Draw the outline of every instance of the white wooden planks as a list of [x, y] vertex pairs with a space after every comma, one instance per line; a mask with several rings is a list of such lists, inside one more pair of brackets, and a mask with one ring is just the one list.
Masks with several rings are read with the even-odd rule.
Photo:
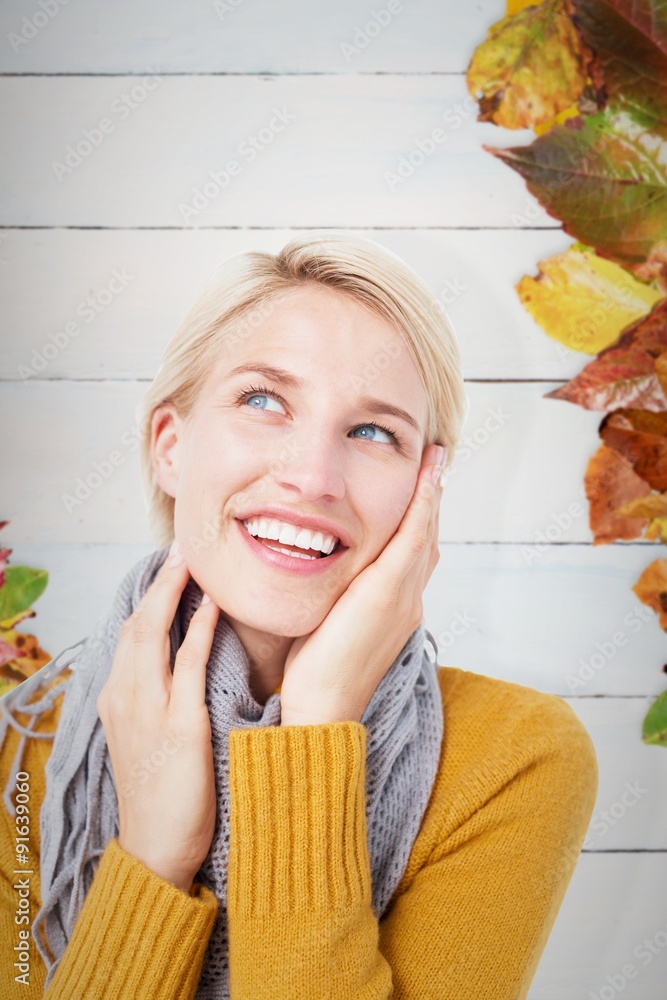
[[528, 994], [528, 1000], [614, 1000], [619, 996], [626, 1000], [664, 1000], [667, 977], [667, 908], [665, 904], [664, 888], [667, 884], [667, 854], [663, 853], [583, 853], [581, 857]]
[[[3, 305], [5, 335], [0, 340], [0, 378], [153, 378], [164, 347], [211, 272], [226, 256], [251, 250], [275, 252], [292, 238], [308, 235], [309, 230], [146, 230], [8, 229], [0, 243], [0, 295]], [[535, 275], [537, 261], [563, 250], [573, 241], [558, 229], [520, 230], [361, 230], [361, 234], [392, 250], [413, 267], [439, 299], [449, 315], [460, 343], [465, 379], [569, 379], [589, 362], [591, 356], [567, 349], [546, 335], [520, 303], [513, 287], [524, 274]], [[115, 272], [126, 274], [126, 284], [114, 283], [120, 294], [106, 293]], [[66, 327], [74, 322], [80, 331], [69, 336]], [[86, 300], [91, 295], [95, 301], [94, 310]]]
[[36, 0], [30, 3], [7, 0], [0, 11], [0, 71], [20, 73], [143, 73], [149, 64], [171, 73], [286, 73], [463, 72], [473, 48], [484, 38], [488, 26], [505, 13], [502, 0], [482, 0], [470, 6], [435, 0], [379, 0], [371, 5], [345, 0], [332, 4], [324, 0], [286, 0], [278, 5], [268, 0], [195, 0], [187, 5], [174, 0], [142, 0], [141, 4], [127, 0]]
[[[0, 163], [0, 225], [173, 227], [246, 226], [516, 227], [530, 210], [530, 220], [542, 226], [558, 226], [527, 192], [522, 178], [480, 147], [482, 142], [503, 146], [526, 144], [532, 137], [530, 130], [511, 132], [476, 120], [477, 106], [467, 93], [463, 76], [282, 76], [278, 77], [162, 76], [154, 74], [143, 77], [6, 77], [0, 80], [0, 123], [7, 152]], [[437, 143], [430, 137], [435, 128], [443, 134]], [[398, 177], [402, 157], [405, 178]]]

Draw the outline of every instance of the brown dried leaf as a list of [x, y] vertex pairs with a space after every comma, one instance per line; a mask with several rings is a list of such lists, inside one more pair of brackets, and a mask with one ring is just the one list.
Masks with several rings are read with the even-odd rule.
[[652, 488], [661, 492], [667, 491], [667, 412], [658, 413], [635, 409], [619, 409], [605, 416], [600, 424], [599, 435], [607, 445], [620, 453], [629, 461], [637, 475], [648, 483]]
[[632, 588], [639, 599], [660, 615], [659, 622], [662, 629], [667, 631], [667, 559], [658, 559], [653, 562], [645, 569], [636, 583]]
[[618, 539], [627, 540], [639, 537], [647, 523], [647, 519], [619, 515], [616, 510], [627, 501], [646, 496], [650, 491], [648, 484], [635, 473], [629, 461], [613, 449], [602, 444], [589, 461], [584, 480], [586, 495], [589, 501], [589, 524], [594, 537], [593, 545], [610, 543]]
[[626, 329], [615, 343], [606, 348], [575, 377], [565, 384], [546, 394], [545, 398], [563, 399], [591, 410], [607, 411], [631, 406], [657, 412], [667, 409], [667, 392], [663, 388], [654, 361], [667, 350], [667, 299], [662, 299], [650, 313]]

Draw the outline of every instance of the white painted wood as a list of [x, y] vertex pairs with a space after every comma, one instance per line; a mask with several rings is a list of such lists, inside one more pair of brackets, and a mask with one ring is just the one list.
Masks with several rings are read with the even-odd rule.
[[[667, 853], [656, 854], [582, 854], [528, 994], [528, 1000], [640, 1000], [664, 1000], [667, 977], [667, 908], [665, 904], [665, 887], [667, 883]], [[635, 966], [623, 974], [625, 965]]]
[[[135, 409], [149, 384], [136, 382], [27, 381], [6, 383], [0, 398], [0, 419], [16, 431], [2, 438], [0, 449], [4, 469], [14, 467], [17, 455], [30, 456], [17, 475], [8, 477], [3, 489], [5, 516], [11, 518], [16, 541], [89, 542], [144, 542], [150, 540], [140, 487]], [[531, 547], [547, 542], [592, 541], [582, 479], [590, 456], [597, 449], [600, 415], [563, 401], [543, 398], [555, 383], [468, 383], [466, 389], [471, 405], [460, 446], [443, 491], [440, 532], [441, 541], [520, 541]], [[103, 477], [68, 513], [65, 495], [73, 496], [79, 481], [95, 475]], [[97, 467], [117, 450], [121, 456], [106, 479]], [[660, 548], [655, 543], [640, 541], [648, 559]]]
[[652, 699], [639, 698], [579, 697], [567, 700], [591, 735], [598, 755], [599, 783], [598, 797], [583, 847], [585, 852], [604, 852], [636, 849], [665, 851], [667, 847], [667, 753], [664, 748], [644, 743], [641, 739], [642, 723]]
[[[276, 252], [291, 239], [308, 235], [309, 230], [192, 230], [170, 231], [96, 230], [12, 230], [6, 230], [0, 245], [0, 297], [4, 305], [4, 335], [0, 341], [0, 377], [5, 378], [90, 378], [153, 378], [163, 350], [183, 315], [195, 300], [206, 277], [229, 255], [254, 250]], [[538, 261], [567, 248], [573, 241], [559, 230], [364, 230], [360, 233], [394, 252], [414, 268], [447, 310], [460, 343], [465, 379], [571, 378], [591, 360], [589, 355], [565, 349], [540, 328], [520, 303], [514, 287], [524, 274], [536, 275]], [[87, 308], [87, 296], [107, 298], [106, 290], [114, 272], [125, 273], [127, 283], [107, 306], [96, 301], [96, 310]], [[66, 332], [72, 322], [78, 333]]]
[[440, 663], [457, 666], [565, 696], [587, 696], [660, 693], [667, 688], [667, 676], [660, 670], [667, 659], [664, 635], [652, 610], [640, 601], [631, 589], [645, 567], [663, 552], [641, 546], [549, 545], [527, 565], [520, 545], [462, 544], [442, 543], [439, 561], [423, 597], [427, 626], [438, 644]]
[[[667, 688], [667, 678], [661, 669], [665, 659], [665, 638], [652, 611], [630, 589], [651, 557], [639, 546], [613, 546], [597, 548], [582, 545], [550, 546], [530, 568], [524, 567], [519, 545], [441, 545], [441, 557], [423, 597], [426, 625], [438, 644], [438, 663], [466, 669], [589, 703], [602, 695], [655, 696]], [[12, 548], [11, 564], [35, 566], [49, 571], [49, 585], [35, 606], [36, 618], [31, 621], [45, 648], [53, 653], [89, 633], [96, 619], [108, 609], [121, 579], [134, 563], [154, 549], [154, 545], [119, 541], [106, 545], [93, 545], [20, 542], [13, 521], [2, 531], [1, 544]]]
[[[483, 142], [500, 147], [525, 144], [534, 137], [530, 130], [510, 131], [476, 121], [477, 105], [467, 94], [463, 76], [163, 77], [155, 75], [138, 80], [130, 77], [6, 77], [0, 81], [0, 124], [7, 153], [0, 162], [0, 225], [77, 226], [409, 226], [514, 227], [532, 210], [532, 224], [559, 227], [528, 193], [521, 177], [480, 147]], [[386, 176], [397, 172], [404, 157], [406, 178], [396, 183]], [[219, 174], [235, 161], [237, 173]], [[442, 131], [437, 143], [429, 139], [434, 129]], [[75, 147], [81, 143], [81, 160], [77, 166]], [[428, 139], [433, 152], [420, 152]], [[258, 149], [247, 145], [256, 136]], [[67, 166], [68, 146], [74, 148]]]
[[[196, 0], [187, 4], [165, 0], [64, 2], [22, 3], [18, 0], [6, 0], [0, 12], [1, 72], [143, 73], [150, 64], [166, 72], [288, 73], [427, 72], [463, 72], [474, 47], [484, 38], [488, 26], [505, 14], [503, 0], [481, 0], [470, 7], [451, 0], [379, 0], [369, 5], [347, 0], [331, 4], [324, 0], [286, 0], [278, 5], [268, 0]], [[49, 16], [36, 18], [37, 28], [31, 23], [45, 6]], [[340, 47], [354, 45], [356, 51]]]

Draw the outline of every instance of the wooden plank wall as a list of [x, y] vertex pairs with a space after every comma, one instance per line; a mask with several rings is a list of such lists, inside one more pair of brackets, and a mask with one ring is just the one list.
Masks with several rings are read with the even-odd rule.
[[[426, 593], [426, 619], [440, 646], [439, 662], [525, 684], [567, 698], [596, 741], [600, 765], [600, 792], [587, 843], [530, 992], [530, 1000], [663, 999], [667, 996], [667, 753], [641, 744], [641, 720], [666, 683], [664, 634], [630, 587], [661, 549], [643, 541], [593, 547], [582, 482], [601, 416], [543, 396], [582, 368], [587, 356], [561, 349], [538, 328], [519, 304], [512, 285], [541, 259], [572, 242], [527, 192], [519, 177], [482, 150], [482, 143], [503, 146], [529, 142], [532, 132], [511, 133], [476, 121], [463, 76], [472, 50], [503, 11], [501, 0], [462, 5], [451, 0], [393, 1], [390, 21], [376, 29], [387, 3], [233, 0], [184, 4], [171, 0], [45, 0], [44, 4], [7, 0], [0, 11], [1, 127], [5, 150], [0, 163], [0, 276], [3, 310], [0, 356], [2, 439], [2, 544], [13, 547], [12, 561], [48, 568], [51, 578], [31, 625], [52, 653], [81, 638], [108, 606], [123, 573], [152, 547], [139, 484], [134, 411], [180, 318], [220, 259], [243, 249], [277, 249], [296, 233], [323, 226], [359, 230], [395, 251], [419, 271], [448, 309], [462, 347], [470, 409], [465, 431], [470, 439], [446, 485], [441, 517], [441, 559]], [[69, 512], [61, 498], [115, 449], [124, 459], [84, 503]], [[401, 160], [438, 126], [446, 130], [444, 143], [399, 184], [391, 178]], [[243, 169], [193, 214], [194, 193], [235, 158]], [[242, 145], [278, 112], [285, 125], [251, 158]], [[78, 319], [81, 333], [45, 353], [54, 336]], [[78, 162], [71, 152], [87, 134], [96, 140]], [[123, 276], [122, 289], [110, 297], [104, 293], [115, 271]], [[582, 512], [565, 523], [569, 506], [578, 503]], [[97, 305], [92, 317], [83, 304], [91, 295]], [[491, 413], [498, 415], [492, 432], [483, 429]], [[628, 641], [611, 642], [620, 629]]]

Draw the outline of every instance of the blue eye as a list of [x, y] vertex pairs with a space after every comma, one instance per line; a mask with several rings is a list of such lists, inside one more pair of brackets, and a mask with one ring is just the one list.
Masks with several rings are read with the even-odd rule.
[[[266, 410], [266, 407], [249, 403], [252, 398], [263, 397], [277, 401], [283, 406], [287, 405], [281, 395], [264, 387], [251, 386], [237, 394], [235, 401], [238, 404], [244, 402], [256, 409]], [[389, 443], [400, 447], [401, 442], [397, 435], [390, 429], [374, 422], [363, 424], [354, 430], [368, 428], [372, 428], [376, 431], [380, 431], [385, 434], [390, 438], [390, 442], [385, 442], [379, 441], [379, 443]], [[376, 441], [377, 437], [372, 437], [367, 440]], [[268, 412], [277, 412], [268, 410]]]
[[[380, 431], [385, 434], [392, 439], [389, 443], [397, 443], [397, 439], [395, 434], [391, 431], [389, 429], [385, 428], [378, 424], [371, 423], [360, 425], [359, 429], [372, 428], [377, 431]], [[374, 437], [368, 440], [378, 440]]]
[[[246, 395], [245, 402], [257, 409], [266, 409], [266, 407], [249, 402], [250, 400], [255, 399], [259, 397], [265, 397], [263, 398], [273, 399], [272, 396], [265, 393], [253, 392], [255, 393], [247, 393]], [[276, 402], [275, 398], [273, 401]]]

